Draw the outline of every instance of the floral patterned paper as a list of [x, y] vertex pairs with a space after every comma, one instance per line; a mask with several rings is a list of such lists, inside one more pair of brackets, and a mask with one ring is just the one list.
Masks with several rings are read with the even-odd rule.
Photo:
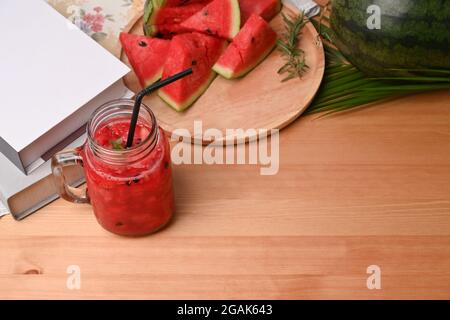
[[119, 34], [130, 22], [143, 13], [143, 8], [145, 0], [48, 0], [48, 3], [82, 30], [116, 56], [119, 56], [121, 47], [118, 41]]

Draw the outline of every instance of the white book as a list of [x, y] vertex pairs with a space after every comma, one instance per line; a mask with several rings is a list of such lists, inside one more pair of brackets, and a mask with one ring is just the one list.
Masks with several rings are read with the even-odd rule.
[[0, 217], [2, 217], [8, 214], [9, 214], [9, 210], [5, 207], [1, 201], [0, 202]]
[[0, 49], [0, 151], [24, 174], [30, 174], [46, 161], [55, 147], [63, 140], [77, 132], [87, 121], [95, 108], [108, 100], [121, 97], [125, 91], [121, 79], [130, 69], [84, 33], [74, 26], [70, 22], [42, 0], [0, 0], [0, 38], [2, 43]]
[[[2, 154], [0, 154], [0, 202], [6, 207], [2, 211], [11, 213], [16, 220], [21, 220], [58, 198], [59, 196], [51, 174], [51, 160], [46, 161], [45, 163], [28, 175], [24, 175], [19, 169]], [[78, 166], [65, 168], [65, 174], [70, 185], [76, 187], [84, 183], [84, 178], [83, 169]], [[82, 145], [87, 136], [83, 135], [65, 148], [74, 148]], [[0, 213], [2, 209], [0, 204]]]
[[[74, 140], [70, 137], [60, 143], [48, 156], [48, 160], [28, 175], [24, 175], [19, 169], [2, 154], [0, 152], [0, 217], [6, 213], [11, 213], [16, 220], [22, 220], [59, 197], [58, 193], [51, 174], [51, 155], [63, 149], [72, 149], [81, 146], [86, 140], [86, 134], [82, 134], [80, 137]], [[83, 169], [78, 166], [64, 168], [68, 184], [76, 187], [85, 182]], [[118, 96], [117, 98], [129, 99], [135, 94], [127, 90], [124, 96]], [[80, 132], [84, 132], [87, 130], [83, 127]]]

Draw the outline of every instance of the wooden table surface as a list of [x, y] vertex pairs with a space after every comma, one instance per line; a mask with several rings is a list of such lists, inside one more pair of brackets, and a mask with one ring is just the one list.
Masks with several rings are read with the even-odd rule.
[[[9, 216], [0, 220], [0, 298], [187, 298], [192, 299], [233, 298], [450, 298], [450, 91], [415, 96], [336, 116], [319, 119], [310, 116], [301, 118], [281, 133], [280, 172], [275, 176], [260, 176], [257, 166], [175, 166], [177, 215], [171, 226], [157, 235], [139, 239], [120, 238], [103, 231], [96, 222], [90, 206], [74, 205], [59, 200], [22, 222], [16, 222]], [[81, 271], [81, 290], [69, 290], [66, 286], [68, 265], [78, 265]], [[366, 268], [377, 264], [381, 269], [381, 290], [368, 290]]]

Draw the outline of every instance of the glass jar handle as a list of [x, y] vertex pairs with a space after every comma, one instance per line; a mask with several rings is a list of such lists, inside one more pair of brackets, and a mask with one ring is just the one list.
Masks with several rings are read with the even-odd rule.
[[59, 193], [62, 198], [70, 202], [77, 203], [90, 203], [90, 200], [86, 190], [81, 189], [72, 187], [67, 184], [65, 175], [62, 168], [77, 165], [83, 166], [83, 160], [78, 150], [68, 150], [57, 153], [53, 156], [52, 161], [52, 171], [55, 183]]

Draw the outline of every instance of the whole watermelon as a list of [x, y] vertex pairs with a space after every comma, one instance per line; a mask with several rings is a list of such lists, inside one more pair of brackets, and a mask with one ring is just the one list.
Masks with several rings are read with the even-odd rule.
[[[450, 69], [450, 0], [333, 0], [330, 20], [333, 31], [333, 40], [335, 44], [351, 63], [367, 74], [375, 76], [387, 76], [400, 74], [390, 69]], [[370, 5], [377, 5], [381, 10], [379, 29], [370, 29], [366, 21], [375, 11], [367, 12]]]

